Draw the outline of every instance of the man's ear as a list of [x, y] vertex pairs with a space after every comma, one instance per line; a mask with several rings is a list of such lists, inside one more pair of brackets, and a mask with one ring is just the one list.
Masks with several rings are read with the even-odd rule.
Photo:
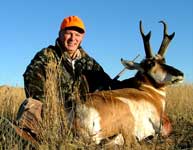
[[59, 38], [63, 36], [64, 32], [64, 30], [60, 30], [58, 33], [58, 36]]
[[61, 33], [61, 29], [60, 31], [59, 29], [58, 35], [59, 37]]

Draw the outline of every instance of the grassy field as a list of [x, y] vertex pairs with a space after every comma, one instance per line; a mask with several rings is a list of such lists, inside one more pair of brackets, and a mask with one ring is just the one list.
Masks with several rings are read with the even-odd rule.
[[[185, 148], [189, 144], [193, 144], [193, 84], [180, 84], [175, 86], [171, 86], [167, 88], [167, 100], [166, 111], [168, 115], [171, 120], [173, 128], [173, 132], [170, 136], [166, 138], [156, 137], [150, 140], [139, 143], [134, 143], [131, 147], [127, 149], [146, 150], [168, 150], [172, 149], [176, 150]], [[43, 142], [39, 145], [39, 149], [98, 149], [103, 148], [91, 145], [93, 144], [87, 145], [82, 141], [77, 139], [73, 139], [71, 132], [67, 129], [66, 124], [66, 117], [64, 112], [60, 106], [55, 105], [55, 101], [54, 97], [49, 99], [49, 104], [47, 114], [47, 118], [43, 124], [42, 135], [41, 137]], [[16, 115], [19, 107], [22, 102], [25, 98], [24, 89], [19, 87], [0, 86], [0, 116], [6, 117], [10, 120], [15, 120]], [[121, 148], [116, 147], [115, 149], [125, 149], [127, 148]], [[48, 94], [53, 95], [53, 92]], [[0, 133], [2, 135], [3, 130]], [[62, 130], [60, 129], [62, 125]], [[106, 147], [102, 149], [107, 149]]]

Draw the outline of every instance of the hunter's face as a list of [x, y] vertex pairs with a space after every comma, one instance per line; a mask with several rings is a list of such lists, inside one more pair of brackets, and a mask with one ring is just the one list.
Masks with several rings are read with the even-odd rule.
[[81, 42], [82, 42], [84, 35], [84, 33], [81, 33], [77, 31], [68, 29], [69, 30], [62, 30], [59, 35], [59, 39], [60, 39], [62, 45], [69, 54], [73, 54], [78, 48], [79, 47]]

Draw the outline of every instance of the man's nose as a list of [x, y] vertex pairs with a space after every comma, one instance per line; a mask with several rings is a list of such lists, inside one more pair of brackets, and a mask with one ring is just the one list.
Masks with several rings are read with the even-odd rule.
[[75, 39], [75, 35], [73, 34], [71, 34], [70, 39], [73, 40]]

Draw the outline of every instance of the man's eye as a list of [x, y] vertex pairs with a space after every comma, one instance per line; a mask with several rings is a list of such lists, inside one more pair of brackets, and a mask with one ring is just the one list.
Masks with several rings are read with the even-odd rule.
[[69, 32], [65, 32], [66, 35], [72, 34]]
[[78, 37], [81, 36], [81, 34], [77, 34], [79, 33], [76, 34], [74, 35]]

